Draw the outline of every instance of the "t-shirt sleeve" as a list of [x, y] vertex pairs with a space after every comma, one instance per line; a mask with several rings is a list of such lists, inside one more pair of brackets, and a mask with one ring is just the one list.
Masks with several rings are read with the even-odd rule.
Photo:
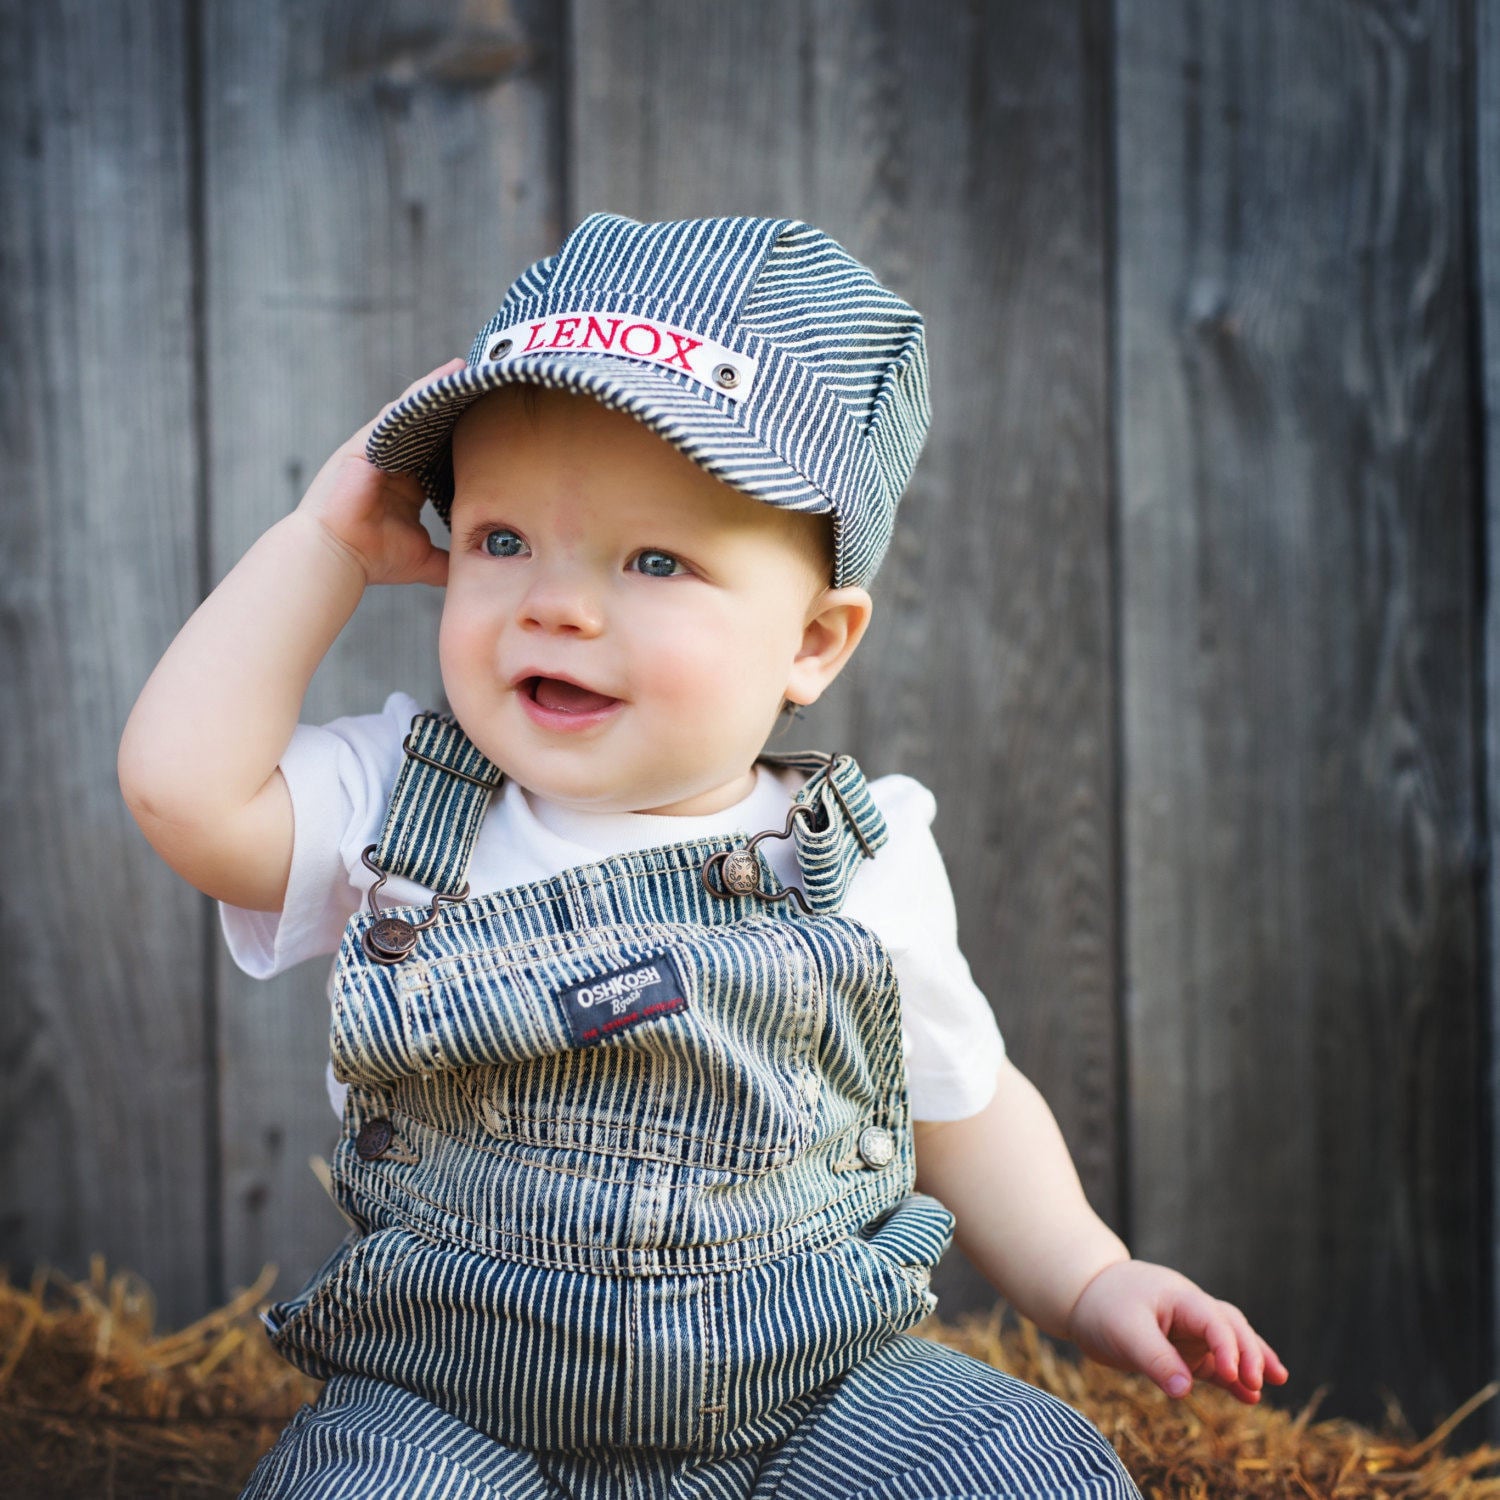
[[378, 836], [403, 755], [401, 744], [420, 706], [408, 694], [392, 692], [380, 713], [345, 717], [321, 726], [298, 724], [279, 763], [293, 803], [293, 852], [286, 896], [281, 912], [261, 912], [218, 903], [221, 926], [232, 959], [247, 975], [267, 979], [309, 958], [335, 952], [345, 927], [373, 879], [364, 869], [360, 852]]
[[851, 884], [846, 912], [875, 931], [888, 952], [900, 986], [909, 1098], [913, 1120], [965, 1119], [983, 1109], [992, 1098], [1006, 1049], [992, 1009], [975, 982], [958, 944], [956, 912], [950, 882], [930, 826], [937, 808], [931, 791], [909, 776], [894, 775], [871, 781], [870, 791], [888, 825], [889, 839], [873, 859], [866, 861]]

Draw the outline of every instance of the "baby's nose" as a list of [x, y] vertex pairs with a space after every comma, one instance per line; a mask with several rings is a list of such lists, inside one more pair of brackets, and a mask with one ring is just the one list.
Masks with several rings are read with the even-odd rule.
[[520, 623], [530, 628], [554, 632], [591, 636], [599, 634], [603, 624], [603, 613], [597, 591], [588, 586], [587, 581], [570, 570], [567, 574], [551, 573], [538, 577], [522, 599], [520, 609]]

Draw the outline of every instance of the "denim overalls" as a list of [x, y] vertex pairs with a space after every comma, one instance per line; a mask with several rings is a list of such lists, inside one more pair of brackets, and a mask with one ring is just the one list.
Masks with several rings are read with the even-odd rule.
[[[302, 1293], [265, 1315], [277, 1349], [328, 1385], [257, 1469], [246, 1495], [736, 1495], [851, 1494], [859, 1460], [877, 1483], [960, 1455], [976, 1435], [938, 1432], [967, 1381], [995, 1447], [998, 1403], [1009, 1400], [1033, 1443], [1042, 1417], [1081, 1449], [1068, 1494], [1134, 1495], [1103, 1439], [1061, 1404], [938, 1345], [898, 1335], [934, 1308], [928, 1276], [950, 1240], [953, 1218], [937, 1200], [915, 1192], [896, 977], [877, 937], [839, 912], [851, 875], [886, 842], [884, 823], [851, 757], [767, 756], [811, 773], [788, 818], [803, 884], [782, 894], [758, 843], [706, 839], [624, 853], [533, 883], [462, 900], [469, 852], [500, 775], [447, 716], [419, 714], [371, 864], [436, 892], [434, 906], [359, 911], [347, 925], [330, 980], [334, 1066], [351, 1087], [331, 1169], [336, 1197], [356, 1229]], [[881, 1418], [878, 1441], [862, 1430], [836, 1478], [796, 1479], [792, 1435], [823, 1425], [831, 1445], [802, 1455], [816, 1467], [836, 1448], [847, 1375], [884, 1370], [864, 1400], [897, 1399], [902, 1424], [925, 1402], [935, 1410], [928, 1449]], [[1027, 1453], [958, 1466], [979, 1485], [963, 1494], [1053, 1493], [1013, 1487]]]

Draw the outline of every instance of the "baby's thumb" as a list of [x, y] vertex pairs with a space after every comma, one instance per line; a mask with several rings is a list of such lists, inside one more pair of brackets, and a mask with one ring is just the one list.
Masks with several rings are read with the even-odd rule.
[[1168, 1395], [1178, 1399], [1191, 1391], [1193, 1383], [1192, 1372], [1177, 1349], [1166, 1337], [1153, 1316], [1146, 1312], [1138, 1319], [1131, 1318], [1131, 1363], [1136, 1370], [1144, 1374]]

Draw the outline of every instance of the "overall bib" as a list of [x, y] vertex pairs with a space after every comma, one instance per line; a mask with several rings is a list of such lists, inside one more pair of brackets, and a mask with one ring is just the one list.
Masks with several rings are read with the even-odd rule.
[[[839, 912], [852, 874], [886, 842], [885, 825], [851, 757], [766, 756], [811, 772], [788, 820], [803, 884], [783, 893], [757, 844], [704, 839], [620, 854], [535, 883], [461, 900], [473, 839], [501, 776], [448, 717], [419, 715], [371, 863], [435, 891], [435, 904], [360, 911], [347, 924], [329, 983], [335, 1070], [350, 1086], [331, 1179], [354, 1230], [303, 1292], [265, 1315], [277, 1350], [328, 1385], [257, 1469], [246, 1495], [750, 1495], [792, 1462], [797, 1434], [859, 1370], [883, 1371], [869, 1395], [951, 1407], [966, 1380], [995, 1437], [996, 1372], [923, 1340], [897, 1337], [936, 1305], [927, 1280], [951, 1237], [953, 1218], [937, 1200], [915, 1192], [896, 976], [877, 937]], [[1023, 1385], [1005, 1397], [1088, 1435], [1087, 1463], [1115, 1487], [1065, 1492], [1133, 1495], [1106, 1443], [1068, 1409]], [[908, 1471], [972, 1445], [973, 1431], [899, 1449]], [[992, 1486], [943, 1494], [1053, 1493]], [[799, 1493], [785, 1472], [777, 1494]]]

